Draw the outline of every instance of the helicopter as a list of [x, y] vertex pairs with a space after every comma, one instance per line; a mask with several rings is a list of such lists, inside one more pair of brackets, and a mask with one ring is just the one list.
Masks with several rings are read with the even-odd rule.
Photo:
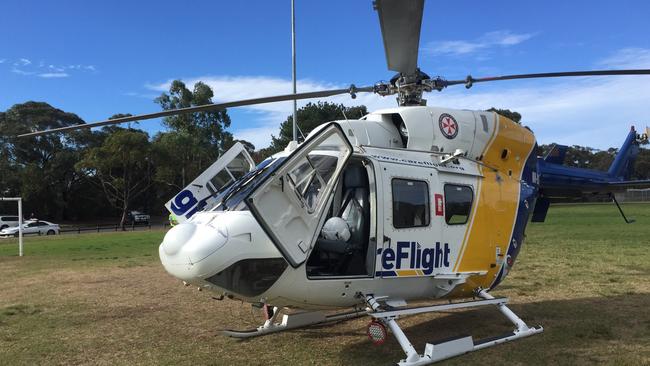
[[[543, 157], [537, 157], [537, 143], [532, 130], [494, 112], [428, 106], [422, 94], [461, 84], [469, 89], [476, 83], [520, 79], [620, 75], [650, 75], [650, 70], [598, 70], [524, 74], [452, 80], [431, 77], [419, 69], [417, 61], [424, 0], [375, 0], [374, 6], [377, 11], [389, 70], [398, 72], [390, 81], [368, 86], [298, 93], [191, 107], [24, 134], [20, 138], [182, 114], [283, 101], [326, 97], [344, 94], [373, 93], [383, 96], [397, 95], [397, 107], [374, 111], [360, 118], [325, 122], [309, 133], [303, 142], [291, 141], [286, 149], [257, 164], [239, 142], [165, 205], [180, 223], [167, 232], [158, 250], [164, 270], [187, 284], [264, 308], [265, 321], [252, 330], [223, 330], [224, 336], [248, 338], [364, 316], [371, 318], [366, 331], [371, 341], [381, 345], [391, 331], [406, 355], [398, 365], [424, 365], [544, 332], [542, 326], [530, 326], [507, 306], [508, 298], [494, 298], [490, 293], [512, 271], [525, 240], [527, 222], [543, 222], [552, 200], [607, 194], [621, 210], [612, 193], [631, 188], [650, 186], [650, 181], [631, 180], [635, 160], [650, 131], [638, 131], [632, 127], [607, 173], [562, 165], [568, 148], [557, 144]], [[416, 350], [398, 323], [402, 316], [494, 305], [515, 326], [511, 333], [481, 340], [466, 335], [426, 345], [422, 353]], [[416, 301], [432, 302], [423, 306], [409, 306]]]

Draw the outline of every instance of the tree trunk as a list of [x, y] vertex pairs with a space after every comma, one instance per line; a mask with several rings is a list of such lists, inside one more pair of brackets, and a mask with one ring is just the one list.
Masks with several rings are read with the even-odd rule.
[[126, 231], [125, 227], [127, 214], [127, 206], [126, 203], [123, 207], [122, 211], [122, 215], [120, 223], [120, 226], [122, 231]]

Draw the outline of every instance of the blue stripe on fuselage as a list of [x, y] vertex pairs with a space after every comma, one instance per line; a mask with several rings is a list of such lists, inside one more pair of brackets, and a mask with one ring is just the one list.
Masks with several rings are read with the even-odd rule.
[[503, 260], [504, 262], [495, 280], [492, 284], [490, 288], [491, 289], [497, 286], [505, 276], [504, 271], [507, 265], [507, 258], [510, 257], [513, 265], [518, 255], [524, 240], [525, 234], [525, 228], [534, 209], [539, 189], [539, 187], [534, 180], [534, 176], [537, 172], [537, 161], [536, 156], [537, 144], [535, 146], [527, 160], [522, 173], [522, 177], [520, 185], [520, 195], [518, 208], [512, 235], [509, 242], [507, 252]]

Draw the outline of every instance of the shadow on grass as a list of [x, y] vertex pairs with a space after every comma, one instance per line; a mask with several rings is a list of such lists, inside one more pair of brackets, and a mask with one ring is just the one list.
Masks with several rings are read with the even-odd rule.
[[[481, 363], [496, 364], [560, 364], [564, 365], [619, 364], [639, 365], [649, 361], [650, 347], [648, 343], [650, 336], [650, 294], [635, 294], [622, 296], [546, 301], [536, 303], [516, 304], [509, 306], [531, 326], [540, 324], [545, 327], [544, 333], [449, 360], [446, 364], [477, 364]], [[423, 352], [425, 343], [433, 343], [439, 339], [471, 333], [475, 341], [481, 338], [505, 333], [514, 329], [513, 325], [507, 321], [494, 306], [451, 313], [413, 317], [400, 320], [400, 324], [418, 352]], [[403, 358], [404, 353], [390, 333], [388, 340], [381, 346], [375, 346], [365, 339], [346, 345], [341, 354], [341, 363], [353, 365], [374, 364], [393, 364]], [[333, 328], [332, 335], [337, 333]]]

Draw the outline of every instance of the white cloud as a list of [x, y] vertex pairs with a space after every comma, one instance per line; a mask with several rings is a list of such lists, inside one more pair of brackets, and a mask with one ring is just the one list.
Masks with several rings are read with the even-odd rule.
[[28, 59], [24, 58], [20, 58], [17, 62], [14, 63], [14, 66], [26, 66], [32, 64], [32, 62]]
[[11, 69], [11, 72], [21, 75], [33, 75], [34, 73], [35, 72], [26, 71], [19, 69], [18, 69], [14, 67], [14, 68]]
[[471, 54], [483, 50], [496, 47], [508, 47], [516, 45], [531, 38], [536, 34], [530, 33], [515, 34], [508, 30], [501, 30], [486, 33], [474, 40], [458, 40], [438, 41], [430, 42], [422, 48], [426, 54], [433, 55], [449, 55], [453, 56]]
[[124, 92], [123, 95], [127, 96], [143, 98], [148, 99], [154, 99], [154, 98], [158, 97], [158, 95], [151, 93], [143, 93], [135, 92], [129, 91], [131, 92]]
[[[19, 75], [36, 76], [47, 79], [58, 78], [63, 78], [71, 76], [74, 73], [85, 72], [85, 73], [98, 71], [94, 65], [62, 65], [48, 64], [43, 61], [39, 61], [36, 65], [30, 60], [25, 58], [21, 58], [12, 62], [12, 67], [10, 71]], [[1, 59], [0, 64], [6, 63], [7, 59]]]
[[37, 74], [38, 77], [45, 78], [63, 78], [71, 76], [67, 73], [63, 72], [49, 72], [47, 73], [43, 73]]
[[614, 54], [598, 63], [598, 65], [610, 68], [650, 68], [650, 49], [636, 48], [626, 48], [618, 51]]
[[93, 65], [87, 65], [75, 64], [77, 65], [72, 64], [71, 65], [63, 66], [62, 67], [62, 68], [66, 68], [70, 70], [79, 70], [92, 71], [96, 71], [96, 67]]
[[[506, 108], [520, 112], [523, 116], [523, 123], [531, 127], [535, 132], [539, 143], [557, 143], [585, 145], [601, 149], [620, 146], [632, 123], [640, 130], [650, 123], [650, 106], [647, 102], [650, 92], [650, 75], [551, 79], [541, 79], [524, 84], [506, 81], [491, 83], [490, 88], [485, 84], [477, 84], [469, 91], [462, 87], [450, 88], [440, 93], [427, 93], [428, 105], [462, 109], [487, 109], [491, 107]], [[211, 86], [215, 93], [214, 102], [220, 102], [291, 93], [291, 80], [269, 77], [248, 77], [206, 76], [184, 80], [189, 87], [200, 80]], [[252, 142], [258, 149], [269, 145], [272, 133], [277, 135], [280, 123], [292, 112], [292, 102], [281, 102], [239, 108], [254, 116], [246, 119], [250, 125], [241, 125], [234, 119], [231, 129], [237, 138], [242, 138]], [[606, 58], [595, 65], [620, 68], [629, 67], [650, 68], [650, 49], [626, 49], [616, 52], [617, 57]], [[355, 105], [366, 105], [370, 111], [396, 106], [395, 96], [381, 97], [368, 93], [360, 93], [354, 101], [348, 94], [321, 99], [350, 106]], [[347, 87], [342, 85], [300, 79], [297, 91], [302, 92]], [[146, 87], [161, 92], [168, 90], [170, 81]], [[301, 106], [313, 100], [298, 101]]]
[[51, 65], [51, 64], [47, 66], [48, 69], [54, 72], [58, 72], [59, 73], [64, 72], [65, 69], [64, 68], [53, 65]]
[[6, 62], [8, 60], [4, 59], [0, 59], [0, 64], [2, 64]]

